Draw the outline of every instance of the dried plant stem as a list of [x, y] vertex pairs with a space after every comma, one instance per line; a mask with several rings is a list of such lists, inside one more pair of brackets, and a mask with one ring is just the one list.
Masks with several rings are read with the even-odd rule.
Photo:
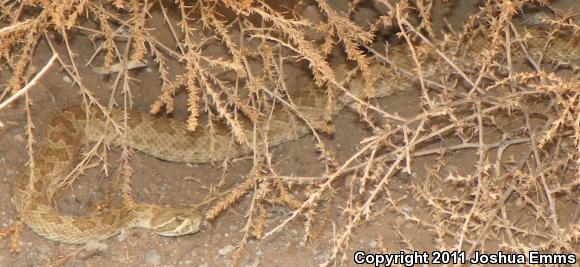
[[27, 93], [28, 90], [32, 87], [37, 84], [39, 80], [48, 70], [52, 65], [57, 58], [57, 56], [53, 55], [49, 60], [37, 74], [24, 86], [11, 96], [7, 99], [4, 102], [0, 103], [0, 110], [1, 110], [20, 97]]

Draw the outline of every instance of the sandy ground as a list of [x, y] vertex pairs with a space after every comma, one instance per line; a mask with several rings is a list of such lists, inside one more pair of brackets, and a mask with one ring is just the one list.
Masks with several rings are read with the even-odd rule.
[[[202, 231], [194, 235], [176, 238], [161, 237], [140, 229], [133, 229], [124, 234], [102, 242], [100, 250], [81, 253], [64, 262], [64, 266], [214, 266], [230, 262], [236, 245], [242, 237], [241, 231], [246, 221], [244, 214], [250, 204], [250, 198], [246, 196], [213, 222], [204, 222]], [[164, 162], [136, 152], [131, 161], [134, 168], [133, 193], [136, 201], [170, 204], [198, 203], [207, 195], [209, 186], [216, 183], [222, 174], [219, 164], [186, 165]], [[300, 218], [275, 235], [264, 240], [249, 239], [246, 250], [239, 262], [241, 266], [313, 266], [325, 261], [332, 251], [332, 218], [328, 219], [319, 238], [307, 243], [303, 241], [304, 231], [302, 223], [305, 218]], [[9, 199], [9, 189], [13, 179], [25, 165], [28, 156], [26, 152], [25, 115], [22, 101], [0, 113], [0, 121], [6, 126], [0, 136], [0, 226], [10, 225], [18, 216]], [[352, 264], [352, 252], [359, 250], [393, 252], [408, 248], [391, 226], [400, 223], [402, 234], [420, 251], [434, 250], [434, 236], [390, 212], [386, 212], [357, 228], [350, 245], [347, 266]], [[35, 136], [39, 141], [48, 119], [65, 107], [82, 102], [67, 76], [54, 66], [37, 86], [29, 91], [33, 104], [33, 120], [36, 127]], [[38, 266], [64, 259], [79, 250], [78, 246], [61, 244], [44, 239], [26, 229], [21, 239], [21, 253], [8, 253], [9, 240], [0, 241], [0, 266]], [[109, 191], [108, 180], [98, 166], [89, 170], [73, 186], [69, 192], [59, 203], [60, 210], [69, 214], [88, 214], [106, 198]], [[274, 147], [274, 160], [281, 173], [307, 176], [321, 173], [323, 166], [317, 161], [311, 136]], [[346, 110], [335, 120], [336, 132], [333, 136], [325, 136], [324, 140], [335, 153], [340, 163], [351, 155], [363, 139], [371, 134], [361, 126], [358, 115]], [[107, 101], [113, 78], [105, 79], [83, 65], [91, 55], [93, 46], [84, 36], [73, 36], [72, 43], [86, 86], [92, 89], [99, 99]], [[134, 102], [137, 109], [145, 111], [159, 93], [155, 70], [145, 68], [131, 73], [139, 80], [133, 86]], [[408, 116], [420, 112], [418, 92], [402, 92], [378, 101], [384, 110]], [[410, 176], [401, 175], [388, 186], [403, 197], [410, 184], [422, 185], [425, 174], [420, 171], [434, 162], [434, 158], [424, 157], [414, 162], [416, 173]], [[226, 175], [226, 188], [240, 182], [251, 167], [251, 159], [235, 160]], [[476, 156], [473, 150], [457, 154], [448, 165], [456, 167], [459, 173], [469, 173]], [[425, 214], [427, 210], [414, 196], [407, 196], [400, 204], [415, 214]], [[35, 64], [40, 67], [51, 56], [44, 42], [37, 48]], [[111, 177], [118, 175], [116, 161], [120, 155], [118, 148], [109, 152]], [[271, 227], [285, 218], [290, 210], [271, 211], [275, 216], [267, 226]], [[185, 100], [180, 96], [175, 117], [185, 117]], [[298, 76], [295, 86], [308, 82], [308, 77], [297, 72], [288, 74]], [[334, 202], [348, 198], [348, 190], [339, 190]], [[465, 15], [474, 8], [461, 6], [452, 11]], [[450, 10], [436, 9], [442, 15]], [[461, 21], [458, 16], [453, 21]]]

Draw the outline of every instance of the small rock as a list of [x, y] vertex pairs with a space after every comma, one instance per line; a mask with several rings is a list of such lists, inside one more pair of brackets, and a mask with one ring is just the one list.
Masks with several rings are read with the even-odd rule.
[[95, 253], [104, 252], [108, 249], [108, 245], [105, 243], [100, 242], [96, 241], [89, 241], [85, 246], [85, 250], [90, 253]]
[[408, 213], [412, 213], [413, 212], [413, 208], [409, 206], [405, 205], [402, 205], [402, 210]]
[[246, 264], [245, 267], [255, 267], [259, 266], [260, 261], [259, 259], [255, 259], [255, 261], [254, 262], [250, 264]]
[[14, 137], [14, 140], [17, 142], [23, 142], [25, 141], [24, 137], [20, 134], [16, 134]]
[[90, 258], [90, 257], [104, 253], [108, 248], [108, 245], [104, 243], [97, 241], [89, 241], [89, 242], [85, 244], [82, 251], [78, 254], [78, 259], [80, 260]]
[[233, 245], [228, 245], [224, 247], [219, 250], [218, 253], [222, 256], [224, 256], [232, 252], [235, 248]]
[[50, 250], [49, 246], [46, 244], [43, 243], [36, 246], [35, 249], [38, 253], [39, 254], [45, 256], [49, 254]]
[[62, 80], [68, 83], [71, 83], [72, 81], [70, 77], [66, 75], [64, 75], [63, 77], [62, 75]]
[[517, 198], [516, 201], [516, 206], [520, 208], [525, 206], [526, 204], [526, 203], [523, 198]]
[[123, 242], [125, 239], [127, 235], [125, 230], [123, 229], [116, 237], [119, 242]]
[[162, 184], [160, 187], [159, 191], [162, 192], [166, 192], [168, 190], [168, 186], [166, 184]]
[[329, 251], [321, 250], [318, 250], [314, 251], [314, 259], [318, 262], [323, 262], [327, 260], [330, 256], [330, 252]]
[[148, 251], [145, 257], [145, 260], [147, 265], [158, 266], [161, 264], [161, 258], [157, 251], [155, 250], [152, 250]]
[[379, 243], [375, 240], [373, 240], [369, 242], [369, 246], [373, 248], [376, 248], [378, 244]]

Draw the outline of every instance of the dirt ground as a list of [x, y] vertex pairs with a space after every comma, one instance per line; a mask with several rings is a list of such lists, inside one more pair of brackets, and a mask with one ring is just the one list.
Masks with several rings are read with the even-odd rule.
[[[252, 198], [247, 196], [212, 222], [204, 222], [201, 232], [193, 235], [174, 238], [161, 237], [141, 229], [133, 229], [116, 237], [103, 241], [97, 250], [78, 252], [81, 247], [49, 241], [25, 228], [20, 242], [21, 250], [18, 254], [9, 252], [9, 239], [0, 240], [0, 266], [40, 266], [61, 261], [66, 266], [217, 266], [230, 262], [236, 246], [242, 238], [242, 229], [246, 223], [245, 212]], [[136, 152], [130, 161], [135, 171], [133, 178], [133, 195], [137, 201], [164, 204], [184, 204], [200, 202], [208, 193], [210, 185], [216, 183], [222, 174], [221, 164], [206, 164], [194, 165], [165, 162]], [[274, 235], [263, 240], [250, 239], [238, 266], [313, 266], [324, 262], [332, 252], [333, 222], [331, 217], [325, 224], [320, 236], [312, 241], [304, 242], [303, 218], [299, 218]], [[26, 119], [22, 101], [0, 112], [0, 121], [4, 126], [0, 136], [0, 227], [9, 225], [19, 217], [10, 201], [9, 190], [15, 176], [24, 168], [27, 161], [25, 124]], [[414, 245], [413, 250], [431, 251], [435, 248], [433, 235], [387, 211], [355, 229], [355, 238], [350, 244], [347, 265], [354, 265], [351, 257], [355, 251], [397, 252], [401, 249], [410, 249], [401, 239], [400, 233]], [[80, 97], [65, 74], [54, 65], [37, 86], [30, 90], [30, 96], [33, 101], [32, 113], [35, 126], [35, 137], [38, 142], [49, 118], [65, 107], [81, 103]], [[73, 186], [59, 204], [60, 211], [67, 214], [87, 214], [94, 211], [97, 205], [104, 201], [110, 189], [108, 180], [118, 176], [116, 161], [120, 155], [119, 149], [113, 149], [109, 154], [110, 177], [106, 178], [99, 166], [89, 169]], [[317, 175], [323, 171], [313, 147], [315, 143], [310, 136], [274, 147], [274, 161], [279, 170], [288, 175]], [[354, 152], [361, 141], [371, 133], [361, 126], [358, 115], [351, 111], [344, 111], [335, 119], [336, 133], [332, 136], [325, 136], [324, 140], [335, 153], [338, 161], [343, 161]], [[93, 53], [92, 45], [86, 37], [72, 34], [70, 39], [86, 87], [90, 88], [106, 104], [114, 78], [104, 78], [83, 65]], [[425, 180], [424, 167], [434, 163], [435, 157], [424, 157], [414, 161], [416, 173], [412, 175], [401, 175], [388, 186], [405, 198], [400, 205], [416, 214], [426, 214], [427, 210], [416, 197], [404, 194], [410, 184], [421, 185]], [[135, 108], [145, 112], [159, 93], [156, 71], [149, 68], [131, 71], [136, 80], [133, 86]], [[386, 111], [411, 116], [420, 112], [419, 90], [398, 93], [377, 102]], [[448, 15], [451, 22], [459, 25], [475, 7], [466, 3], [452, 7], [436, 6], [435, 23], [441, 23], [440, 15]], [[240, 182], [251, 168], [251, 159], [244, 158], [233, 161], [226, 174], [226, 188]], [[476, 156], [474, 151], [458, 152], [448, 165], [459, 173], [471, 173]], [[42, 42], [37, 48], [35, 64], [41, 68], [50, 56], [46, 43]], [[297, 87], [309, 82], [309, 76], [298, 70], [287, 74], [297, 79], [288, 79]], [[274, 226], [288, 216], [289, 210], [273, 211], [276, 216], [268, 226]], [[176, 117], [185, 118], [185, 100], [182, 95], [178, 99]], [[569, 6], [580, 10], [574, 0], [556, 2], [556, 6], [565, 11]], [[334, 202], [348, 198], [348, 190], [339, 190]], [[563, 209], [573, 213], [576, 207], [573, 203]], [[398, 224], [403, 232], [397, 233], [392, 226]], [[163, 32], [157, 32], [157, 36], [163, 38]]]

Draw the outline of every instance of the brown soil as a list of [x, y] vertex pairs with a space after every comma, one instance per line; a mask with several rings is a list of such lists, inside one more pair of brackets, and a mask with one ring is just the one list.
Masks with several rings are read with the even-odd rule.
[[[83, 252], [63, 262], [65, 266], [216, 266], [229, 262], [242, 235], [241, 231], [247, 221], [244, 216], [252, 198], [247, 196], [212, 222], [204, 222], [202, 231], [194, 235], [175, 238], [160, 237], [142, 229], [133, 229], [122, 235], [102, 242], [100, 250]], [[133, 194], [136, 201], [171, 204], [197, 203], [203, 200], [212, 184], [216, 184], [222, 175], [221, 164], [207, 164], [193, 165], [169, 163], [136, 152], [130, 161], [135, 171], [133, 178]], [[333, 220], [332, 215], [322, 224], [323, 229], [317, 239], [304, 243], [303, 217], [289, 224], [285, 229], [264, 240], [249, 239], [246, 250], [239, 262], [239, 266], [313, 266], [324, 262], [332, 252]], [[412, 223], [408, 223], [391, 211], [386, 211], [356, 229], [345, 263], [352, 266], [352, 254], [358, 250], [396, 253], [403, 248], [430, 252], [435, 248], [434, 235]], [[0, 206], [1, 226], [7, 226], [19, 217], [10, 201], [9, 190], [15, 176], [24, 168], [27, 161], [25, 125], [26, 118], [22, 102], [0, 112], [0, 121], [4, 126], [0, 136]], [[32, 113], [35, 126], [35, 139], [41, 142], [40, 137], [49, 118], [65, 107], [82, 102], [77, 90], [63, 72], [54, 66], [42, 79], [41, 83], [29, 91], [33, 102]], [[115, 177], [119, 176], [117, 161], [121, 151], [113, 148], [108, 159], [110, 175], [106, 178], [100, 165], [90, 169], [75, 183], [69, 192], [58, 204], [62, 212], [70, 214], [86, 214], [94, 211], [97, 205], [105, 201], [111, 184], [119, 184]], [[10, 239], [0, 240], [0, 266], [37, 266], [58, 261], [73, 255], [79, 250], [79, 246], [61, 244], [44, 239], [25, 228], [20, 243], [20, 253], [9, 253]], [[316, 175], [324, 171], [313, 148], [314, 142], [310, 135], [299, 140], [273, 147], [274, 162], [282, 174], [303, 176]], [[325, 136], [324, 140], [340, 162], [351, 156], [361, 141], [371, 133], [363, 128], [356, 113], [346, 110], [335, 120], [336, 132], [333, 136]], [[413, 213], [426, 218], [428, 211], [416, 197], [405, 194], [410, 185], [422, 186], [428, 178], [422, 170], [436, 162], [435, 157], [424, 157], [414, 161], [414, 175], [400, 175], [388, 185], [402, 199], [400, 205]], [[71, 42], [86, 87], [91, 88], [98, 98], [106, 103], [115, 76], [106, 79], [92, 71], [91, 67], [82, 66], [93, 53], [92, 45], [86, 37], [72, 35]], [[135, 108], [144, 112], [160, 92], [155, 70], [147, 68], [131, 72], [137, 80], [133, 86]], [[411, 116], [420, 112], [418, 91], [396, 93], [378, 102], [385, 111]], [[461, 173], [470, 173], [477, 158], [474, 149], [455, 154], [448, 162], [446, 167]], [[225, 178], [227, 188], [241, 182], [252, 166], [252, 159], [238, 159], [228, 168]], [[455, 15], [448, 18], [458, 25], [475, 7], [468, 5], [459, 5], [450, 9]], [[45, 42], [37, 47], [35, 62], [40, 67], [51, 56]], [[300, 77], [292, 87], [308, 82], [309, 76], [299, 69], [288, 72], [289, 77]], [[286, 217], [289, 209], [271, 212], [276, 215], [267, 226], [274, 226]], [[185, 118], [185, 98], [179, 96], [176, 117]], [[333, 205], [340, 205], [340, 199], [348, 199], [348, 190], [338, 190]], [[449, 9], [438, 6], [434, 17], [450, 13]], [[568, 207], [561, 207], [561, 212], [574, 213], [575, 204], [571, 203]], [[563, 10], [566, 5], [574, 7], [574, 0], [557, 2]], [[410, 248], [400, 239], [403, 235], [414, 247]], [[400, 234], [395, 231], [393, 225], [399, 225]], [[162, 40], [164, 32], [156, 32]], [[564, 226], [571, 222], [559, 222]], [[491, 248], [498, 244], [486, 244]], [[521, 152], [514, 149], [513, 154]], [[442, 23], [438, 18], [435, 23]]]

